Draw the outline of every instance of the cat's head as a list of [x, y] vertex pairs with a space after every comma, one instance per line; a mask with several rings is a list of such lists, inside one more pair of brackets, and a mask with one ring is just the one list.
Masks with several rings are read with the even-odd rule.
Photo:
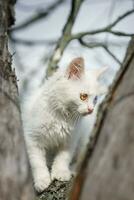
[[84, 61], [84, 59], [80, 57], [72, 60], [72, 61], [67, 68], [66, 71], [65, 77], [68, 79], [70, 89], [67, 91], [69, 92], [68, 95], [71, 96], [70, 99], [72, 103], [72, 105], [75, 105], [77, 109], [77, 110], [81, 115], [85, 115], [90, 114], [93, 112], [96, 105], [100, 96], [106, 93], [106, 87], [102, 86], [99, 82], [99, 79], [101, 75], [105, 72], [107, 68], [105, 67], [100, 69], [90, 70], [85, 70]]
[[106, 88], [99, 83], [99, 79], [100, 77], [106, 69], [107, 68], [104, 68], [96, 70], [85, 70], [84, 62], [83, 58], [79, 57], [72, 60], [72, 61], [67, 67], [65, 71], [62, 75], [62, 79], [56, 79], [58, 80], [55, 86], [53, 86], [57, 88], [56, 91], [57, 94], [55, 99], [54, 100], [57, 105], [57, 107], [61, 107], [63, 111], [65, 108], [71, 111], [71, 110], [75, 112], [75, 111], [81, 115], [85, 115], [90, 114], [93, 112], [98, 100], [100, 96], [106, 92]]

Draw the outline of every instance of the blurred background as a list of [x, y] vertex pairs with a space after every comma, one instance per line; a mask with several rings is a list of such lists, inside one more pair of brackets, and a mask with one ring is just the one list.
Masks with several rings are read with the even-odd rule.
[[69, 34], [70, 40], [66, 42], [66, 46], [63, 50], [62, 55], [58, 58], [54, 67], [66, 67], [72, 58], [79, 56], [84, 57], [87, 68], [97, 68], [105, 66], [110, 67], [104, 78], [105, 83], [109, 85], [112, 81], [123, 60], [130, 37], [134, 32], [134, 0], [87, 0], [83, 1], [77, 0], [72, 1], [70, 0], [18, 0], [15, 7], [16, 19], [15, 26], [12, 27], [10, 35], [10, 47], [14, 60], [13, 66], [16, 70], [18, 81], [20, 95], [22, 100], [31, 91], [36, 90], [45, 78], [48, 66], [51, 67], [50, 63], [52, 63], [53, 58], [56, 53], [55, 51], [60, 45], [60, 41], [66, 39], [66, 35], [64, 33], [63, 28], [69, 26], [69, 20], [68, 16], [74, 13], [77, 6], [79, 5], [79, 10], [71, 24], [71, 29]]

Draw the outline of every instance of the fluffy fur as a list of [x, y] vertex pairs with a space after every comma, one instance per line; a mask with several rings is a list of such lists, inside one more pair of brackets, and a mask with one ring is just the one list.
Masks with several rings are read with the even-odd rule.
[[[96, 102], [98, 96], [104, 93], [104, 89], [99, 83], [97, 79], [103, 71], [93, 70], [85, 70], [84, 66], [84, 62], [83, 58], [75, 58], [69, 65], [66, 70], [59, 70], [50, 78], [45, 83], [39, 90], [32, 99], [30, 99], [23, 111], [23, 117], [25, 137], [26, 144], [31, 167], [32, 171], [35, 188], [39, 193], [48, 187], [52, 180], [57, 179], [62, 181], [66, 181], [70, 179], [72, 173], [69, 167], [73, 154], [77, 150], [77, 145], [78, 141], [81, 141], [81, 145], [86, 142], [82, 142], [81, 138], [86, 138], [85, 136], [83, 137], [84, 132], [89, 132], [85, 135], [89, 135], [90, 118], [92, 118], [95, 112], [91, 113], [95, 107]], [[88, 99], [83, 102], [80, 98], [80, 94], [84, 93], [88, 94]], [[50, 155], [53, 155], [53, 158], [51, 166], [52, 167], [48, 166], [50, 162]], [[84, 124], [86, 125], [84, 130]]]

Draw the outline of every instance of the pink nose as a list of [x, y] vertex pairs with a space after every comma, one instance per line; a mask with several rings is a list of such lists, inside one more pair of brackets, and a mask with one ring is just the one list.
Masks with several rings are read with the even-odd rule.
[[88, 112], [89, 114], [93, 112], [93, 108], [88, 108]]

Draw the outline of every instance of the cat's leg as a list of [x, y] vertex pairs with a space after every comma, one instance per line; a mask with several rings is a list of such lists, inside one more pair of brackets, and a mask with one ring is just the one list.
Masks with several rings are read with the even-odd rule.
[[44, 149], [39, 146], [37, 142], [31, 140], [31, 137], [29, 142], [29, 140], [25, 143], [27, 143], [27, 149], [30, 163], [32, 171], [34, 183], [34, 186], [37, 192], [41, 192], [49, 186], [51, 182], [50, 175], [46, 162], [46, 153]]
[[52, 166], [51, 175], [51, 179], [53, 180], [55, 179], [63, 181], [68, 181], [71, 177], [72, 174], [69, 168], [70, 160], [70, 155], [69, 151], [65, 150], [63, 150], [59, 152], [55, 158]]

